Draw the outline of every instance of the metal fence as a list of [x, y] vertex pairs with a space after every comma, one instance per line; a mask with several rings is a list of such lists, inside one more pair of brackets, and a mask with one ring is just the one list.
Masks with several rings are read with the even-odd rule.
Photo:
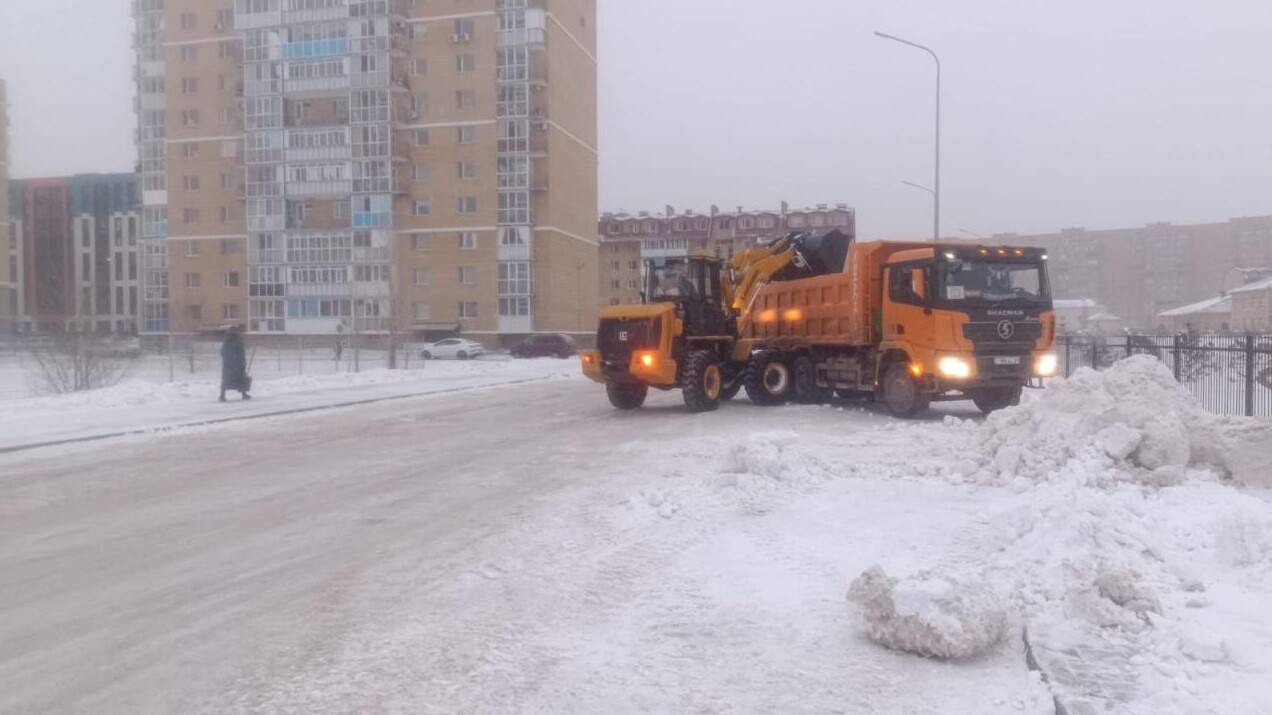
[[1082, 367], [1106, 368], [1122, 358], [1137, 354], [1148, 354], [1160, 360], [1172, 369], [1175, 377], [1194, 397], [1203, 409], [1217, 414], [1272, 417], [1272, 335], [1147, 335], [1132, 334], [1116, 336], [1067, 335], [1058, 337], [1056, 346], [1061, 374], [1067, 377]]

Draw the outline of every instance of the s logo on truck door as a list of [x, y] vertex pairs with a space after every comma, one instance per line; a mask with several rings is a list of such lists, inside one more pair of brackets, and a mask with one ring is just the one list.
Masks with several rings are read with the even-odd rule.
[[620, 331], [618, 334], [619, 341], [624, 342], [629, 342], [629, 331]]
[[996, 330], [999, 337], [1003, 340], [1008, 340], [1014, 336], [1015, 330], [1015, 326], [1011, 321], [1003, 320], [998, 322]]

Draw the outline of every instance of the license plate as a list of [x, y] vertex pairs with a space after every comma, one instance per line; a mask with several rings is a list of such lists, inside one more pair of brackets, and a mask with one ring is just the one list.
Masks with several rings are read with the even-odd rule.
[[994, 365], [999, 366], [1008, 366], [1021, 364], [1021, 358], [1018, 356], [1001, 356], [994, 358]]

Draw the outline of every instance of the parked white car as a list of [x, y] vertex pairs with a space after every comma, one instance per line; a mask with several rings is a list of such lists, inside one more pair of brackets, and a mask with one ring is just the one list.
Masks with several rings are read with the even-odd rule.
[[485, 354], [486, 350], [484, 346], [477, 342], [460, 338], [450, 338], [431, 343], [423, 344], [420, 355], [424, 359], [455, 359], [464, 360], [477, 357]]

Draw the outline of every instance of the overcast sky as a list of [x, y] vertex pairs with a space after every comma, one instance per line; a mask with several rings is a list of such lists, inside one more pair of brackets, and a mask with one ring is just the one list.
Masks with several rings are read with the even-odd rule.
[[[931, 197], [899, 182], [932, 182], [934, 63], [919, 51], [871, 36], [875, 28], [926, 44], [940, 53], [944, 67], [943, 233], [1039, 232], [1071, 226], [1119, 227], [1161, 220], [1186, 223], [1272, 213], [1272, 4], [1253, 0], [1066, 0], [600, 0], [601, 210], [761, 207], [846, 202], [857, 208], [862, 237], [923, 237], [931, 232]], [[0, 0], [0, 75], [10, 83], [14, 177], [132, 169], [134, 158], [129, 3], [125, 0]]]

